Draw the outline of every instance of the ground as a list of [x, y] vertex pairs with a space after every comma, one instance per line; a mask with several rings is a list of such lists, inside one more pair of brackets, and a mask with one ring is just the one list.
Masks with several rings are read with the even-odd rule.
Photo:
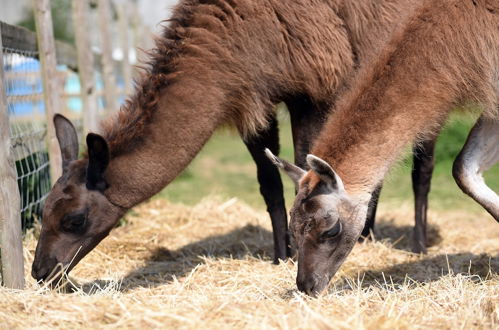
[[[446, 329], [499, 328], [499, 226], [484, 213], [479, 216], [462, 212], [429, 212], [432, 223], [430, 230], [431, 246], [426, 257], [410, 253], [410, 234], [412, 222], [409, 205], [382, 205], [374, 241], [358, 244], [325, 293], [318, 298], [310, 298], [296, 291], [295, 279], [296, 264], [291, 260], [276, 266], [271, 264], [272, 239], [267, 215], [235, 199], [223, 200], [209, 197], [193, 207], [170, 203], [160, 198], [142, 205], [126, 218], [127, 224], [118, 228], [76, 267], [70, 278], [76, 288], [74, 293], [55, 292], [39, 286], [29, 277], [26, 291], [0, 290], [0, 322], [2, 328], [136, 328], [140, 327], [163, 328], [364, 328], [371, 329], [442, 328]], [[27, 273], [33, 257], [36, 241], [30, 232], [25, 240]]]
[[[430, 248], [427, 256], [410, 253], [413, 215], [408, 165], [399, 165], [389, 178], [384, 190], [373, 240], [357, 245], [324, 294], [317, 298], [310, 298], [298, 292], [295, 285], [296, 265], [292, 259], [277, 265], [272, 265], [272, 237], [269, 220], [260, 199], [251, 160], [237, 138], [226, 133], [218, 134], [183, 175], [158, 196], [129, 212], [120, 225], [74, 269], [69, 278], [75, 292], [54, 291], [36, 284], [29, 274], [35, 247], [38, 227], [28, 231], [24, 240], [27, 289], [21, 292], [0, 288], [0, 328], [265, 328], [405, 329], [412, 328], [473, 329], [499, 329], [499, 225], [467, 197], [458, 191], [449, 173], [451, 158], [466, 135], [452, 136], [470, 123], [465, 121], [448, 127], [440, 140], [429, 215]], [[488, 177], [495, 189], [499, 186], [499, 172], [496, 166]], [[283, 156], [291, 160], [291, 145], [284, 141]], [[288, 204], [292, 199], [293, 187], [285, 180]], [[290, 132], [284, 124], [283, 133]]]

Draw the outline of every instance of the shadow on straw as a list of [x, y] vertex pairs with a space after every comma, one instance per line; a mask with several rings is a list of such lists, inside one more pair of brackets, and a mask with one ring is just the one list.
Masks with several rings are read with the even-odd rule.
[[[177, 250], [172, 250], [162, 247], [155, 248], [143, 265], [127, 274], [119, 283], [117, 290], [124, 292], [140, 287], [149, 288], [170, 283], [176, 279], [186, 276], [196, 267], [206, 262], [206, 257], [213, 258], [223, 258], [228, 257], [240, 260], [250, 257], [267, 260], [270, 264], [273, 247], [272, 233], [260, 226], [248, 225], [222, 235], [215, 235], [184, 246]], [[429, 283], [435, 281], [448, 274], [464, 274], [483, 279], [499, 269], [499, 255], [493, 256], [485, 254], [455, 253], [424, 256], [413, 255], [418, 259], [392, 265], [388, 267], [383, 267], [366, 270], [359, 269], [358, 276], [363, 279], [360, 284], [361, 288], [390, 284], [394, 290], [410, 281], [417, 283]], [[384, 221], [379, 224], [379, 228], [375, 231], [376, 239], [387, 239], [397, 243], [396, 247], [410, 250], [412, 226], [396, 226], [391, 222]], [[80, 288], [83, 292], [90, 294], [111, 285], [116, 288], [116, 281], [97, 280], [85, 284]], [[347, 279], [336, 279], [330, 288], [341, 288], [348, 291], [352, 286]], [[432, 239], [440, 239], [438, 228], [432, 226], [429, 232]], [[400, 239], [405, 235], [410, 237]], [[288, 295], [296, 291], [292, 290]]]
[[[126, 275], [121, 282], [121, 291], [127, 291], [139, 287], [153, 287], [171, 282], [176, 278], [181, 278], [187, 275], [197, 266], [205, 263], [205, 258], [221, 258], [228, 257], [241, 260], [250, 257], [271, 261], [271, 257], [273, 253], [273, 242], [272, 233], [260, 226], [248, 225], [221, 235], [214, 235], [193, 243], [184, 246], [177, 250], [170, 250], [161, 246], [154, 250], [146, 261], [144, 265]], [[113, 281], [96, 280], [82, 285], [81, 290], [90, 294], [98, 288], [108, 287]]]
[[[386, 240], [393, 245], [393, 247], [397, 249], [411, 252], [413, 244], [413, 235], [414, 225], [397, 225], [394, 218], [386, 219], [387, 218], [382, 218], [377, 221], [374, 230], [374, 236], [376, 240]], [[435, 246], [442, 242], [443, 238], [440, 234], [440, 229], [436, 224], [427, 223], [427, 247]]]
[[496, 274], [499, 268], [499, 254], [492, 256], [486, 253], [480, 254], [465, 253], [443, 254], [432, 256], [422, 256], [416, 260], [404, 262], [389, 266], [359, 271], [357, 275], [357, 280], [352, 281], [352, 276], [338, 279], [330, 285], [330, 291], [343, 290], [347, 292], [357, 288], [382, 287], [392, 291], [396, 291], [405, 286], [410, 285], [425, 285], [438, 280], [447, 275], [455, 276], [459, 274], [467, 276], [473, 281], [479, 281], [487, 279]]

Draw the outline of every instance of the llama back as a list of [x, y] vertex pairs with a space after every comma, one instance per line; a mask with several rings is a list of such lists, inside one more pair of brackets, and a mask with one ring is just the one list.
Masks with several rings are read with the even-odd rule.
[[[491, 8], [492, 1], [488, 0], [467, 1], [449, 0], [440, 2], [426, 1], [401, 34], [394, 40], [397, 48], [391, 55], [388, 61], [389, 66], [403, 66], [408, 62], [413, 62], [412, 66], [405, 65], [407, 79], [427, 81], [446, 92], [441, 96], [454, 100], [452, 106], [457, 106], [469, 103], [477, 105], [487, 114], [495, 115], [498, 97], [499, 32], [499, 12]], [[425, 80], [426, 76], [433, 76], [433, 79]]]
[[[364, 7], [349, 7], [349, 0], [331, 0], [281, 1], [276, 0], [234, 1], [221, 0], [208, 4], [198, 0], [184, 0], [177, 5], [161, 36], [156, 41], [156, 47], [149, 52], [150, 59], [142, 78], [138, 81], [135, 94], [130, 98], [119, 115], [108, 122], [105, 126], [106, 137], [114, 153], [119, 153], [129, 149], [130, 143], [147, 130], [146, 126], [158, 109], [159, 100], [169, 86], [175, 83], [185, 84], [184, 78], [196, 79], [201, 85], [218, 87], [217, 94], [224, 99], [224, 122], [233, 124], [245, 135], [253, 134], [266, 125], [275, 103], [284, 100], [289, 95], [307, 95], [315, 104], [333, 104], [337, 91], [354, 69], [356, 65], [373, 47], [373, 39], [378, 44], [393, 30], [392, 26], [400, 17], [409, 0], [355, 1]], [[353, 15], [351, 10], [357, 10], [363, 14]]]

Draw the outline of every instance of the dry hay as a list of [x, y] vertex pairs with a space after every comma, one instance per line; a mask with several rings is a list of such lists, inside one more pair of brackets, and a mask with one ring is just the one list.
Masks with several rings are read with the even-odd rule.
[[[192, 208], [156, 199], [138, 207], [126, 217], [127, 224], [119, 228], [79, 264], [71, 275], [71, 279], [79, 289], [74, 293], [63, 293], [41, 288], [29, 277], [26, 291], [0, 290], [0, 326], [6, 328], [228, 328], [355, 328], [378, 329], [435, 328], [499, 328], [499, 226], [487, 214], [476, 215], [459, 212], [430, 213], [432, 247], [426, 257], [409, 253], [412, 216], [409, 205], [382, 206], [375, 241], [358, 244], [325, 294], [314, 300], [295, 291], [296, 265], [291, 261], [275, 266], [271, 264], [272, 238], [268, 217], [233, 199], [225, 202], [211, 198]], [[25, 239], [26, 271], [28, 275], [36, 242], [32, 234]]]

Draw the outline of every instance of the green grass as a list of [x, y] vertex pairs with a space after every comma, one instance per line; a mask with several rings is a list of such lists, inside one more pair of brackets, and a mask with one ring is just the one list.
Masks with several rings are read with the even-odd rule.
[[[205, 196], [215, 194], [228, 198], [235, 197], [256, 208], [265, 209], [264, 203], [259, 191], [259, 187], [256, 177], [256, 168], [250, 155], [240, 138], [235, 132], [225, 129], [217, 132], [210, 140], [193, 162], [179, 177], [158, 195], [175, 202], [180, 202], [191, 205], [197, 203]], [[430, 196], [430, 203], [432, 208], [445, 209], [465, 209], [473, 211], [482, 210], [477, 204], [459, 190], [452, 177], [451, 170], [453, 161], [460, 150], [474, 121], [473, 119], [461, 115], [457, 115], [452, 117], [442, 132], [437, 143], [436, 152], [436, 163]], [[412, 158], [409, 153], [404, 159], [391, 170], [385, 182], [381, 198], [382, 203], [389, 202], [393, 203], [412, 202], [412, 190], [410, 174]], [[293, 160], [293, 151], [289, 121], [287, 114], [281, 110], [280, 115], [281, 157], [289, 160]], [[499, 190], [499, 166], [494, 166], [485, 176], [488, 183], [495, 191]], [[294, 194], [294, 186], [287, 177], [283, 176], [283, 182], [285, 186], [285, 195], [287, 204], [291, 205]]]

